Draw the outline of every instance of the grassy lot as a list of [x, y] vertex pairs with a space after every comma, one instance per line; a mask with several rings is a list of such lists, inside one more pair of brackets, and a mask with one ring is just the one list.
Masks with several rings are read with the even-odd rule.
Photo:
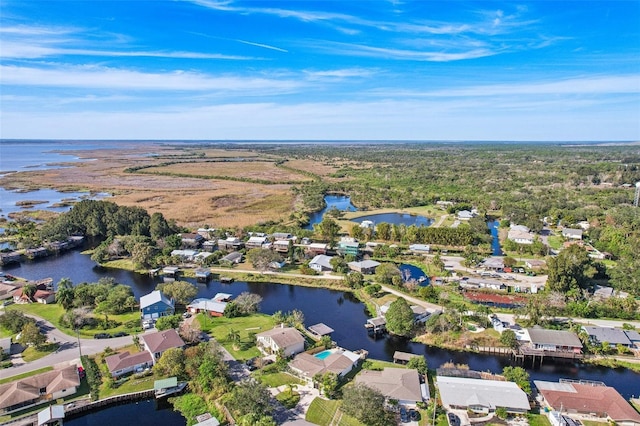
[[129, 257], [125, 259], [120, 259], [108, 261], [101, 264], [102, 267], [109, 268], [125, 270], [140, 273], [146, 273], [149, 271], [146, 269], [137, 269]]
[[[538, 414], [527, 414], [527, 418], [530, 426], [551, 426], [551, 424], [546, 415]], [[587, 426], [586, 423], [585, 426]]]
[[333, 423], [339, 426], [363, 426], [361, 422], [354, 418], [339, 412], [341, 401], [337, 400], [327, 400], [317, 397], [316, 397], [310, 405], [305, 418], [306, 421], [322, 426], [327, 426], [332, 423], [333, 418], [341, 420], [337, 423]]
[[54, 352], [58, 349], [59, 343], [51, 343], [49, 344], [45, 344], [38, 347], [27, 347], [22, 353], [22, 359], [26, 362], [31, 362], [41, 358]]
[[293, 391], [286, 390], [276, 395], [276, 399], [286, 408], [289, 409], [293, 409], [297, 405], [300, 400], [300, 393]]
[[604, 421], [598, 422], [600, 421], [586, 420], [581, 420], [584, 426], [602, 426], [606, 424], [610, 424], [606, 421]]
[[3, 327], [0, 327], [0, 338], [4, 338], [13, 336], [14, 334], [9, 330]]
[[558, 250], [562, 248], [564, 240], [563, 238], [564, 237], [552, 235], [554, 236], [549, 236], [547, 240], [550, 247], [555, 250]]
[[0, 379], [0, 384], [8, 383], [17, 380], [27, 377], [33, 376], [41, 373], [53, 370], [53, 367], [49, 366], [50, 367], [44, 367], [40, 369], [32, 371], [18, 375], [10, 377], [4, 379]]
[[152, 375], [138, 379], [131, 378], [132, 376], [125, 382], [116, 388], [112, 388], [103, 383], [100, 388], [100, 399], [117, 395], [140, 391], [153, 389], [155, 380], [159, 379]]
[[[75, 337], [76, 335], [75, 331], [61, 325], [59, 320], [65, 311], [59, 304], [48, 304], [32, 303], [34, 304], [12, 305], [6, 309], [13, 309], [17, 310], [40, 317], [48, 321], [61, 331], [68, 335]], [[141, 331], [139, 325], [139, 321], [140, 315], [138, 310], [118, 315], [109, 315], [109, 319], [121, 324], [117, 327], [104, 330], [99, 328], [93, 329], [80, 329], [80, 336], [86, 338], [93, 338], [94, 334], [103, 332], [111, 334], [122, 331], [132, 333]], [[126, 328], [125, 324], [130, 321], [134, 321], [138, 326], [133, 329]]]
[[[215, 339], [220, 343], [237, 359], [243, 361], [261, 354], [255, 346], [255, 334], [272, 329], [275, 325], [275, 321], [271, 316], [263, 314], [256, 314], [245, 317], [228, 318], [224, 317], [211, 318], [200, 314], [196, 317], [200, 323], [202, 330], [212, 334]], [[228, 340], [227, 336], [232, 329], [238, 332], [240, 336], [240, 340], [236, 345]]]
[[268, 387], [278, 387], [283, 385], [292, 384], [302, 384], [303, 382], [298, 378], [288, 373], [276, 371], [272, 372], [257, 371], [252, 375], [261, 382]]

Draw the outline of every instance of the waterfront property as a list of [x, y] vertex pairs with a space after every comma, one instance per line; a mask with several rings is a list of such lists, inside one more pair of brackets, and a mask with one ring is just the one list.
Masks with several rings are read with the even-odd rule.
[[327, 372], [334, 373], [340, 377], [342, 377], [351, 371], [357, 364], [362, 357], [360, 355], [342, 348], [333, 348], [315, 354], [303, 353], [298, 354], [288, 365], [294, 373], [307, 381], [311, 382], [317, 374], [322, 375]]
[[535, 235], [528, 231], [529, 230], [525, 231], [519, 228], [513, 227], [508, 231], [508, 239], [515, 242], [519, 244], [524, 244], [529, 245], [533, 244]]
[[225, 251], [235, 251], [239, 250], [244, 247], [244, 243], [240, 239], [236, 237], [228, 237], [225, 239], [218, 239], [218, 245], [219, 249]]
[[418, 357], [422, 357], [422, 355], [420, 355], [409, 353], [399, 351], [395, 351], [393, 357], [393, 362], [396, 363], [402, 364], [406, 364], [413, 358]]
[[142, 342], [143, 340], [145, 350], [149, 352], [153, 359], [154, 365], [166, 350], [173, 348], [184, 348], [185, 343], [174, 328], [154, 333], [148, 333], [141, 336]]
[[231, 265], [238, 264], [242, 261], [243, 255], [243, 254], [237, 251], [233, 251], [220, 259], [219, 262], [222, 265]]
[[461, 409], [468, 410], [478, 413], [492, 413], [498, 408], [503, 408], [510, 413], [520, 414], [525, 413], [531, 408], [526, 394], [513, 382], [488, 380], [460, 377], [437, 376], [435, 383], [439, 390], [443, 406], [448, 409]]
[[290, 245], [290, 240], [276, 240], [272, 245], [274, 251], [281, 253], [286, 253], [289, 251]]
[[65, 409], [63, 405], [51, 405], [46, 408], [38, 413], [37, 418], [37, 422], [38, 426], [59, 424], [61, 425], [63, 424], [62, 420], [64, 419], [65, 415]]
[[318, 323], [307, 328], [314, 335], [318, 337], [328, 336], [329, 335], [334, 332], [334, 329], [330, 328], [330, 327], [323, 323]]
[[146, 295], [145, 295], [140, 298], [140, 303], [141, 319], [155, 319], [164, 316], [175, 315], [175, 304], [174, 300], [168, 298], [158, 290], [156, 290]]
[[266, 237], [252, 236], [245, 243], [245, 247], [248, 249], [261, 248], [268, 241]]
[[112, 377], [116, 379], [122, 376], [153, 366], [153, 360], [150, 352], [144, 351], [132, 354], [128, 351], [111, 355], [105, 358], [105, 362]]
[[256, 336], [258, 349], [267, 354], [274, 354], [282, 350], [285, 357], [289, 357], [304, 351], [305, 340], [302, 334], [297, 329], [290, 327], [279, 326], [271, 330], [259, 333]]
[[208, 313], [210, 316], [219, 317], [223, 316], [228, 302], [232, 295], [225, 293], [217, 293], [212, 299], [200, 298], [194, 300], [187, 306], [187, 310], [192, 313]]
[[589, 337], [592, 344], [600, 345], [604, 343], [608, 343], [610, 347], [614, 348], [618, 345], [621, 345], [625, 347], [633, 347], [633, 343], [628, 335], [628, 331], [625, 330], [607, 327], [591, 326], [583, 326], [582, 329]]
[[75, 394], [80, 384], [77, 366], [74, 364], [61, 369], [49, 371], [1, 385], [0, 386], [0, 413], [8, 413], [48, 401], [54, 401], [59, 398], [63, 398]]
[[552, 355], [562, 353], [567, 353], [573, 355], [582, 355], [582, 343], [576, 334], [570, 331], [558, 330], [548, 330], [535, 327], [533, 328], [528, 328], [527, 332], [529, 336], [530, 342], [529, 348], [535, 351], [543, 351]]
[[535, 386], [542, 397], [542, 405], [551, 409], [573, 414], [585, 415], [613, 422], [619, 425], [630, 426], [640, 426], [640, 415], [614, 388], [607, 386], [600, 382], [561, 380], [560, 382], [534, 381]]
[[324, 243], [312, 243], [306, 246], [306, 252], [310, 253], [311, 254], [326, 254], [328, 247], [328, 245]]
[[26, 294], [23, 290], [24, 286], [19, 288], [14, 291], [13, 298], [14, 303], [19, 304], [25, 304], [37, 302], [37, 303], [48, 304], [55, 302], [55, 295], [54, 291], [50, 290], [47, 285], [43, 284], [36, 284], [36, 291], [31, 295]]
[[348, 266], [351, 271], [355, 271], [364, 274], [374, 274], [376, 269], [380, 264], [379, 262], [372, 260], [365, 260], [361, 261], [348, 262]]
[[421, 383], [420, 376], [417, 370], [413, 369], [397, 368], [385, 368], [381, 371], [367, 370], [361, 371], [355, 378], [355, 383], [364, 385], [377, 390], [388, 399], [397, 400], [400, 405], [414, 406], [418, 402], [429, 401], [428, 387], [426, 383]]
[[386, 332], [386, 321], [384, 317], [377, 317], [375, 318], [369, 318], [365, 324], [365, 328], [367, 329], [368, 333], [375, 335], [382, 334]]
[[340, 255], [344, 256], [349, 255], [358, 256], [359, 252], [359, 243], [351, 239], [345, 239], [338, 242], [337, 251]]
[[321, 254], [314, 257], [309, 263], [309, 267], [314, 270], [320, 273], [327, 271], [333, 271], [333, 267], [330, 262], [333, 258], [333, 257]]

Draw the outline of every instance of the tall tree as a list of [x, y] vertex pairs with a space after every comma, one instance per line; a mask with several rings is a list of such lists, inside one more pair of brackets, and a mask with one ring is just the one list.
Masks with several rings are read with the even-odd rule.
[[388, 426], [396, 423], [391, 414], [384, 409], [385, 405], [385, 397], [378, 391], [361, 384], [345, 387], [343, 394], [343, 403], [341, 408], [343, 412], [354, 417], [367, 426]]
[[564, 293], [581, 288], [586, 288], [591, 277], [595, 274], [595, 270], [586, 250], [576, 244], [574, 244], [563, 250], [554, 258], [548, 259], [548, 274], [547, 285], [550, 290]]
[[190, 283], [185, 281], [172, 281], [174, 282], [161, 283], [156, 286], [156, 290], [160, 291], [168, 297], [174, 299], [179, 304], [186, 305], [192, 301], [197, 294], [197, 287]]
[[414, 321], [414, 315], [412, 309], [404, 298], [399, 298], [392, 302], [385, 316], [387, 330], [393, 334], [400, 336], [409, 336], [412, 332]]
[[248, 251], [246, 255], [248, 260], [257, 271], [263, 272], [269, 269], [269, 265], [273, 262], [282, 262], [282, 257], [278, 253], [273, 251], [269, 249], [255, 248]]

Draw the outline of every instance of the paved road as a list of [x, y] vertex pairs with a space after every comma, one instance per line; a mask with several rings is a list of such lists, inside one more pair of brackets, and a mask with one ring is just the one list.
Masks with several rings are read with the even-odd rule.
[[102, 352], [105, 348], [109, 347], [113, 349], [129, 345], [133, 343], [132, 336], [127, 336], [118, 338], [104, 339], [80, 339], [80, 348], [78, 345], [78, 341], [77, 337], [67, 335], [54, 327], [52, 324], [45, 320], [36, 316], [29, 315], [37, 320], [41, 330], [45, 332], [49, 341], [58, 343], [59, 347], [56, 352], [34, 361], [27, 363], [24, 362], [19, 354], [12, 355], [12, 361], [14, 361], [14, 366], [9, 368], [0, 370], [0, 379], [2, 379], [42, 368], [61, 364], [65, 365], [69, 365], [74, 362], [80, 364], [79, 360], [81, 349], [83, 355], [91, 355]]

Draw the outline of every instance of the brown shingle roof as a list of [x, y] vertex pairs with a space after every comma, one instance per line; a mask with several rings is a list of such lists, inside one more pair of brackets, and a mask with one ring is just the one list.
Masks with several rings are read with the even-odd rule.
[[307, 353], [298, 354], [290, 364], [291, 367], [300, 371], [307, 377], [312, 377], [319, 373], [331, 372], [336, 374], [340, 374], [345, 370], [353, 365], [353, 361], [347, 357], [340, 353], [334, 353], [328, 356], [324, 359], [320, 359]]
[[115, 354], [105, 358], [105, 361], [111, 373], [145, 363], [152, 363], [152, 357], [150, 353], [145, 351], [133, 354], [130, 354], [127, 350], [126, 352]]
[[176, 348], [183, 347], [185, 344], [175, 329], [171, 329], [143, 335], [142, 338], [146, 345], [152, 353], [156, 353], [163, 352], [171, 348]]
[[616, 422], [629, 421], [640, 423], [640, 415], [614, 388], [606, 386], [585, 384], [571, 383], [570, 385], [576, 392], [572, 392], [561, 389], [557, 390], [544, 386], [544, 381], [540, 387], [536, 380], [536, 385], [539, 391], [544, 397], [548, 404], [555, 409], [574, 410], [580, 413], [596, 413], [601, 416], [606, 415]]
[[364, 370], [355, 378], [355, 382], [363, 384], [379, 391], [387, 398], [411, 401], [422, 401], [422, 396], [419, 377], [417, 370], [413, 369], [391, 368], [386, 368], [382, 371]]
[[80, 382], [77, 371], [77, 367], [75, 364], [63, 369], [50, 371], [9, 383], [0, 386], [0, 409], [7, 408], [17, 404], [37, 399], [40, 397], [40, 389], [45, 388], [47, 394], [57, 392], [61, 390], [79, 386]]

